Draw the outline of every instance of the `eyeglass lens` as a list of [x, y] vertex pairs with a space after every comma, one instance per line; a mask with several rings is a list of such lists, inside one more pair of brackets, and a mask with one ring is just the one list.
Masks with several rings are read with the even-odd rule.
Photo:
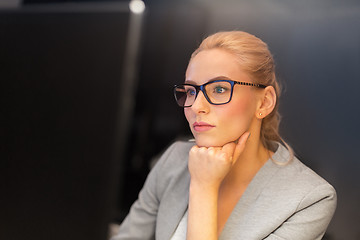
[[[226, 103], [230, 100], [231, 94], [231, 89], [232, 87], [230, 83], [225, 81], [223, 82], [213, 82], [205, 85], [205, 94], [207, 95], [207, 99], [210, 103], [215, 104], [222, 104]], [[175, 88], [175, 95], [178, 105], [184, 107], [189, 107], [194, 103], [197, 96], [197, 90], [194, 86], [188, 85], [180, 85]]]

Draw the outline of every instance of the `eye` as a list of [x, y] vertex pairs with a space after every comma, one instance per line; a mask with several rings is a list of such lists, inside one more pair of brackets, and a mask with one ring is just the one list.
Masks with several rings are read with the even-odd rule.
[[215, 94], [223, 94], [227, 92], [230, 88], [231, 87], [227, 86], [227, 84], [222, 83], [218, 83], [215, 85], [210, 87], [212, 87], [212, 93]]
[[196, 95], [196, 90], [195, 89], [191, 89], [191, 88], [186, 91], [186, 92], [188, 96], [192, 96]]
[[226, 88], [221, 86], [218, 86], [214, 88], [214, 93], [220, 94], [225, 92], [228, 90]]

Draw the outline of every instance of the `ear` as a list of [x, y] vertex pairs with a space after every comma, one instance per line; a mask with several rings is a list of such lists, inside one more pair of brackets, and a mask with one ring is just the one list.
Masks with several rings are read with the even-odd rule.
[[263, 119], [264, 118], [272, 112], [275, 107], [277, 99], [275, 90], [273, 86], [269, 86], [265, 88], [261, 96], [258, 108], [256, 113], [256, 117], [259, 119]]

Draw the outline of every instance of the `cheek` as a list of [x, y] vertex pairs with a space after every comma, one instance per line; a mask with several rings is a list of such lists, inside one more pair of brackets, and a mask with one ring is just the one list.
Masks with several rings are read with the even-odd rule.
[[248, 129], [253, 119], [254, 113], [255, 115], [255, 110], [254, 101], [251, 100], [253, 99], [247, 98], [241, 98], [231, 102], [232, 103], [227, 110], [228, 111], [223, 111], [221, 115], [220, 114], [222, 121], [222, 125], [228, 129], [231, 129], [238, 133], [238, 131], [242, 132]]
[[254, 111], [254, 107], [253, 105], [254, 101], [252, 101], [252, 99], [245, 97], [243, 98], [235, 99], [232, 101], [231, 102], [231, 106], [229, 106], [229, 109], [223, 114], [228, 118], [238, 118], [245, 119], [251, 117]]
[[191, 116], [191, 112], [189, 108], [184, 108], [184, 114], [188, 122], [190, 123]]

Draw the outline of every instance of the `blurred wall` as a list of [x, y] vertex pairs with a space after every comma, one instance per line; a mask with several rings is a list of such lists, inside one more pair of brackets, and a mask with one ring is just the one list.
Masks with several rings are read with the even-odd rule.
[[[357, 173], [360, 169], [359, 158], [356, 149], [360, 145], [358, 120], [360, 116], [359, 110], [360, 97], [358, 93], [360, 86], [360, 2], [348, 0], [342, 1], [311, 1], [257, 0], [249, 1], [227, 0], [223, 1], [209, 0], [177, 1], [159, 1], [147, 1], [142, 57], [140, 63], [140, 76], [136, 107], [131, 137], [132, 146], [129, 150], [128, 175], [126, 179], [140, 188], [148, 170], [149, 161], [153, 158], [174, 139], [190, 135], [181, 110], [177, 108], [172, 96], [172, 85], [183, 81], [187, 62], [191, 53], [204, 36], [219, 30], [244, 30], [256, 35], [268, 43], [277, 64], [278, 77], [284, 87], [280, 108], [283, 118], [281, 132], [302, 160], [332, 184], [336, 188], [338, 195], [338, 207], [325, 239], [360, 239], [360, 211], [358, 205], [360, 198], [359, 184], [360, 178]], [[128, 187], [135, 193], [128, 201], [128, 205], [136, 198], [138, 189]]]

